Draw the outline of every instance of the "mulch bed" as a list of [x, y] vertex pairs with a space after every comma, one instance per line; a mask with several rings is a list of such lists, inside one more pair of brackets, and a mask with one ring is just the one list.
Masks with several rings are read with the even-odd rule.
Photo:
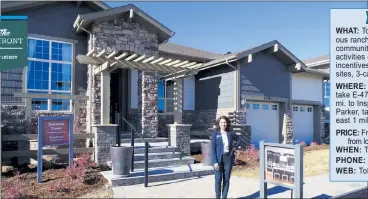
[[[245, 150], [241, 150], [237, 151], [236, 155], [235, 162], [233, 169], [235, 170], [240, 169], [248, 169], [255, 168], [259, 167], [259, 157], [258, 150], [251, 148], [252, 149]], [[304, 152], [311, 151], [322, 150], [329, 149], [329, 145], [323, 144], [322, 145], [304, 146], [303, 149]], [[195, 162], [198, 163], [204, 163], [203, 156], [202, 154], [195, 154], [197, 155], [192, 155], [193, 158], [195, 158]]]
[[[14, 172], [3, 173], [1, 181], [2, 181], [2, 198], [76, 198], [95, 191], [105, 186], [109, 182], [99, 173], [102, 169], [92, 166], [87, 168], [83, 168], [83, 174], [80, 174], [81, 170], [76, 168], [72, 169], [68, 169], [64, 166], [57, 166], [58, 168], [43, 171], [43, 184], [37, 184], [37, 168], [30, 168], [27, 166], [18, 172]], [[83, 176], [82, 178], [78, 178], [78, 176]]]

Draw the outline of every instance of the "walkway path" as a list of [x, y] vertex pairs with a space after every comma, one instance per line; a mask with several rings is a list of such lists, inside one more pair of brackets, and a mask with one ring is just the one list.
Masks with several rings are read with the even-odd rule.
[[[115, 198], [214, 198], [214, 176], [212, 175], [201, 178], [195, 178], [175, 181], [155, 183], [151, 183], [148, 188], [144, 188], [144, 184], [135, 186], [119, 187], [113, 188]], [[322, 175], [320, 176], [315, 176], [306, 178], [304, 188], [304, 198], [328, 198], [365, 187], [367, 183], [335, 183], [329, 182], [329, 175]], [[228, 198], [259, 198], [259, 180], [257, 179], [242, 178], [233, 176], [230, 183], [230, 188]], [[268, 185], [268, 198], [290, 198], [291, 194], [291, 191], [282, 187]]]

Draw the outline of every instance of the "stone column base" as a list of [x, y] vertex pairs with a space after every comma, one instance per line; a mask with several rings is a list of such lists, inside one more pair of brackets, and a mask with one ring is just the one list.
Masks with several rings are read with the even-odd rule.
[[168, 137], [169, 146], [171, 146], [179, 148], [183, 155], [190, 155], [191, 151], [190, 150], [190, 129], [192, 125], [190, 124], [168, 124], [168, 132], [169, 136]]
[[107, 165], [107, 162], [111, 161], [111, 156], [110, 147], [115, 145], [116, 143], [116, 137], [117, 125], [113, 124], [107, 124], [105, 125], [92, 125], [92, 131], [95, 135], [95, 140], [94, 144], [95, 150], [95, 162], [99, 165]]

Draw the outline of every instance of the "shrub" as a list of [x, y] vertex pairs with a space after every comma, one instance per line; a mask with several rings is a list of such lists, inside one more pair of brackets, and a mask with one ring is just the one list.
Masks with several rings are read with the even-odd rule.
[[91, 155], [87, 153], [83, 153], [78, 156], [77, 157], [76, 163], [77, 165], [86, 169], [90, 169], [91, 167], [95, 166], [95, 164], [91, 159]]
[[20, 198], [23, 194], [23, 190], [21, 184], [22, 184], [19, 179], [16, 179], [15, 182], [11, 183], [7, 182], [6, 183], [2, 183], [2, 192], [1, 196], [2, 198], [11, 199]]
[[259, 150], [253, 145], [251, 145], [251, 146], [244, 149], [238, 150], [236, 154], [236, 159], [239, 160], [243, 160], [241, 161], [248, 160], [254, 160], [258, 161], [259, 159]]
[[69, 178], [69, 180], [77, 180], [84, 183], [87, 171], [87, 170], [94, 166], [94, 162], [91, 161], [90, 154], [86, 153], [79, 155], [75, 161], [73, 163], [72, 167], [67, 169], [66, 172], [66, 174]]
[[66, 174], [69, 178], [69, 180], [80, 180], [78, 181], [83, 182], [86, 174], [86, 169], [84, 167], [78, 166], [76, 162], [75, 161], [70, 169], [69, 167], [66, 171]]

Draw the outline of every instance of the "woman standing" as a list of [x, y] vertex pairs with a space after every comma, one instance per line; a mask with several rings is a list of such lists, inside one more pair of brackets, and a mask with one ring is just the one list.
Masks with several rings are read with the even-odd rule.
[[[222, 198], [227, 198], [229, 187], [230, 178], [234, 157], [234, 153], [235, 149], [239, 146], [240, 142], [238, 142], [238, 138], [234, 132], [230, 132], [230, 120], [225, 116], [221, 116], [217, 121], [216, 127], [216, 131], [212, 133], [212, 162], [214, 166], [215, 172], [215, 186], [216, 198], [221, 198], [221, 183], [223, 183], [222, 190]], [[234, 146], [233, 142], [236, 142]]]

